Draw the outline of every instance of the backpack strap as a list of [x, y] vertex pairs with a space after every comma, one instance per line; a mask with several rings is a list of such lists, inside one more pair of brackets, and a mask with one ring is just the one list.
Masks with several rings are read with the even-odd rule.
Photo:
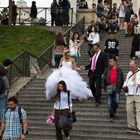
[[[22, 116], [21, 107], [18, 107], [18, 113], [21, 125], [22, 125]], [[4, 112], [4, 116], [5, 115], [7, 111], [9, 108], [6, 108]]]
[[18, 107], [18, 112], [21, 125], [22, 125], [22, 116], [21, 107]]
[[5, 115], [7, 111], [9, 108], [6, 108], [4, 112], [4, 116]]

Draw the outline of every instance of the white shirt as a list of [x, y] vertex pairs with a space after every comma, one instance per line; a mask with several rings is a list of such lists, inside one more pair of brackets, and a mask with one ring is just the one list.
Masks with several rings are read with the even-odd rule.
[[[140, 84], [140, 71], [139, 71], [135, 74], [132, 76], [131, 75], [133, 74], [132, 71], [129, 71], [126, 77], [126, 79], [123, 86], [127, 86], [128, 88], [128, 93], [126, 93], [126, 97], [128, 95], [140, 95], [140, 87], [139, 89], [138, 84]], [[139, 67], [138, 69], [140, 70]]]
[[69, 47], [71, 55], [72, 56], [77, 56], [78, 45], [80, 44], [76, 43], [78, 44], [74, 43], [71, 39], [69, 43]]
[[[69, 109], [68, 99], [68, 95], [67, 92], [61, 92], [60, 95], [60, 102], [58, 99], [54, 104], [54, 108], [58, 110]], [[72, 107], [72, 103], [71, 94], [70, 95], [70, 107]]]
[[100, 42], [100, 38], [98, 33], [92, 32], [89, 34], [88, 41], [92, 41], [92, 45], [93, 44]]
[[[96, 69], [96, 64], [99, 56], [101, 52], [101, 51], [102, 50], [98, 51], [95, 62], [95, 65], [94, 69]], [[93, 66], [93, 61], [96, 54], [94, 54], [94, 56], [92, 58], [91, 71]]]
[[125, 9], [124, 5], [121, 4], [119, 8], [119, 17], [125, 17]]

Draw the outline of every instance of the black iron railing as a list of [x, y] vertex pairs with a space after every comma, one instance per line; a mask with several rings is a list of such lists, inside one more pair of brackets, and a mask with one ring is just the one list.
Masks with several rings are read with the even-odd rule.
[[[37, 7], [37, 18], [33, 20], [36, 20], [34, 21], [36, 25], [44, 25], [44, 26], [46, 25], [50, 26], [51, 24], [51, 9], [47, 7], [48, 8], [44, 7]], [[17, 10], [18, 15], [17, 16], [17, 24], [22, 25], [31, 25], [30, 9], [32, 8], [28, 7], [18, 7]], [[71, 25], [71, 26], [75, 24], [76, 18], [76, 14], [74, 12], [73, 8], [70, 8], [69, 11], [69, 17], [70, 17], [69, 21], [69, 25]], [[5, 7], [0, 7], [0, 14], [4, 8], [7, 8]]]
[[[52, 53], [53, 43], [52, 45], [47, 48], [47, 49], [42, 52], [40, 56], [37, 57], [30, 53], [26, 51], [25, 51], [20, 54], [14, 59], [13, 58], [13, 63], [9, 71], [8, 75], [10, 83], [10, 84], [12, 83], [19, 78], [25, 76], [30, 76], [30, 64], [33, 63], [31, 59], [31, 57], [35, 58], [36, 59], [39, 66], [39, 68], [41, 72], [42, 73], [43, 73], [46, 67], [50, 65], [52, 57]], [[72, 37], [71, 36], [74, 32], [78, 32], [82, 35], [84, 32], [85, 22], [85, 18], [82, 18], [79, 22], [69, 29], [64, 33], [67, 37], [68, 39]]]

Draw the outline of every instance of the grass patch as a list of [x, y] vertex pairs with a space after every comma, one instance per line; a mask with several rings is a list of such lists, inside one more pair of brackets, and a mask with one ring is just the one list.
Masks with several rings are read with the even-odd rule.
[[54, 39], [54, 34], [53, 32], [45, 31], [47, 30], [32, 27], [24, 26], [0, 26], [0, 62], [7, 58], [13, 59], [14, 58], [20, 53], [25, 50], [29, 51], [31, 53], [36, 56], [38, 56], [48, 47], [53, 43]]

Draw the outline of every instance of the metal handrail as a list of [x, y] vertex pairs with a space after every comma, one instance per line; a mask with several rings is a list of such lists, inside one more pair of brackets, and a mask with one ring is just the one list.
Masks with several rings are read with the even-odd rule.
[[[31, 56], [37, 59], [38, 64], [41, 72], [42, 74], [44, 71], [44, 67], [45, 69], [47, 65], [48, 66], [51, 62], [52, 56], [52, 52], [53, 44], [51, 44], [48, 48], [43, 51], [39, 56], [36, 56], [31, 53], [27, 51], [24, 51], [22, 52], [18, 55], [12, 60], [13, 62], [13, 63], [9, 71], [8, 75], [10, 83], [11, 84], [15, 81], [20, 77], [26, 76], [30, 76], [30, 56]], [[82, 18], [77, 24], [74, 25], [76, 26], [71, 27], [65, 32], [63, 33], [66, 34], [68, 39], [71, 37], [70, 34], [70, 32], [74, 32], [73, 33], [78, 31], [79, 32], [82, 34], [84, 33], [85, 19], [86, 18]], [[83, 30], [80, 29], [82, 28]], [[33, 63], [32, 61], [31, 63]]]
[[[17, 19], [17, 23], [20, 24], [31, 24], [31, 22], [30, 11], [28, 11], [32, 8], [30, 7], [17, 7], [17, 13], [18, 11]], [[38, 10], [37, 15], [38, 15], [42, 13], [43, 14], [39, 17], [40, 16], [37, 16], [37, 20], [39, 21], [41, 17], [45, 20], [45, 25], [49, 24], [50, 22], [49, 23], [51, 16], [51, 15], [52, 14], [47, 14], [48, 12], [50, 13], [51, 9], [50, 7], [37, 7], [37, 12]], [[71, 8], [69, 9], [70, 13], [69, 11], [70, 15], [70, 23], [68, 24], [72, 25], [75, 23], [73, 23], [75, 14], [73, 8]], [[23, 13], [20, 11], [23, 11], [28, 14], [26, 18], [24, 19], [20, 18], [23, 16], [21, 14]], [[8, 7], [0, 7], [0, 9], [6, 8]]]

